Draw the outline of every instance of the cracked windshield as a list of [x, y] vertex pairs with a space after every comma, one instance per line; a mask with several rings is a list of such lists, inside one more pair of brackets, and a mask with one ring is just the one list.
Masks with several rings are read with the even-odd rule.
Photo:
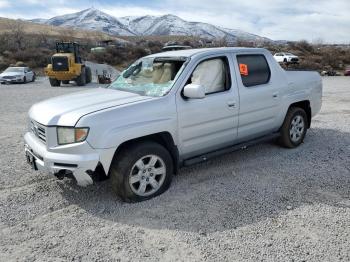
[[111, 84], [108, 88], [124, 91], [135, 93], [145, 96], [149, 96], [158, 97], [166, 95], [171, 89], [175, 81], [182, 70], [185, 58], [145, 58], [138, 60], [122, 73], [116, 81]]

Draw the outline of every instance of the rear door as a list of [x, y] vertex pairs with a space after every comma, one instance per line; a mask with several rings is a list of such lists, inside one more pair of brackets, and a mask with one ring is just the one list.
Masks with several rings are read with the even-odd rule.
[[33, 71], [29, 68], [25, 68], [24, 70], [26, 78], [27, 83], [28, 82], [32, 80], [33, 78]]
[[[207, 152], [212, 151], [225, 146], [232, 145], [237, 136], [238, 116], [238, 104], [239, 102], [235, 74], [231, 57], [225, 54], [202, 59], [191, 69], [191, 73], [187, 77], [186, 85], [192, 83], [206, 85], [206, 96], [202, 99], [191, 99], [184, 97], [182, 92], [185, 84], [181, 89], [177, 97], [178, 125], [180, 146], [181, 155], [186, 158]], [[220, 75], [217, 69], [222, 65], [224, 81], [218, 85], [218, 75]]]
[[[268, 59], [274, 59], [271, 55], [268, 57], [264, 54], [237, 54], [235, 60], [238, 71], [237, 79], [240, 97], [239, 119], [238, 136], [238, 140], [246, 140], [258, 137], [274, 131], [279, 128], [278, 125], [278, 119], [281, 103], [281, 82], [275, 69], [269, 65]], [[277, 65], [275, 61], [273, 62]]]

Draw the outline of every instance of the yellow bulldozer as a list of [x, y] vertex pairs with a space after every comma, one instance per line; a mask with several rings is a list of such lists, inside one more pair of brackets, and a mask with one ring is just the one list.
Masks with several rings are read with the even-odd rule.
[[56, 42], [56, 53], [51, 58], [51, 63], [45, 69], [45, 73], [49, 78], [51, 86], [60, 86], [62, 82], [62, 84], [67, 84], [71, 81], [75, 81], [78, 86], [83, 86], [86, 84], [91, 82], [92, 78], [92, 73], [90, 67], [86, 66], [82, 59], [80, 55], [80, 45], [75, 42]]

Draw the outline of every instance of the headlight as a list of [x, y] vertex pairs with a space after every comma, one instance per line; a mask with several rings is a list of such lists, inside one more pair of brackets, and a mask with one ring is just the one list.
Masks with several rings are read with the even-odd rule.
[[73, 143], [82, 142], [87, 138], [89, 132], [89, 128], [86, 127], [84, 128], [64, 127], [57, 127], [57, 136], [58, 144], [61, 145], [69, 144]]

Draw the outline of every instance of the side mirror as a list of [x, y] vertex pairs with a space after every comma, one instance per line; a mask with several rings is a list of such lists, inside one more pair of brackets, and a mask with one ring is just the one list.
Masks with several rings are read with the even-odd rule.
[[189, 84], [184, 87], [184, 96], [188, 98], [199, 99], [201, 99], [205, 97], [205, 89], [203, 86], [196, 84]]

